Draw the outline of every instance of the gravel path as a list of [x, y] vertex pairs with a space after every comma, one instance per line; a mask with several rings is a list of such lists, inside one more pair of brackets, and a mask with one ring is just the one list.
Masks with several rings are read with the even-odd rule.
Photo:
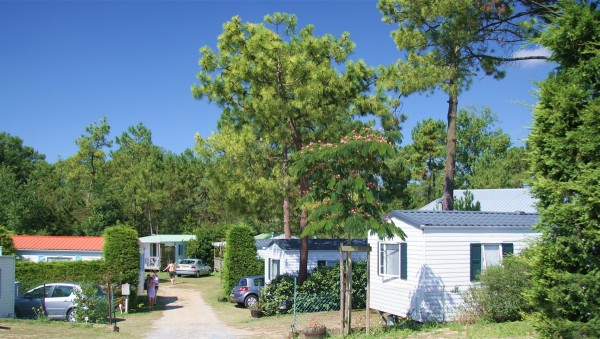
[[243, 332], [237, 329], [228, 326], [219, 320], [213, 312], [211, 307], [203, 301], [200, 292], [184, 288], [178, 288], [167, 283], [160, 285], [159, 293], [159, 304], [162, 304], [162, 317], [150, 325], [150, 330], [146, 338], [151, 339], [178, 338], [196, 338], [239, 339], [252, 337], [252, 334]]

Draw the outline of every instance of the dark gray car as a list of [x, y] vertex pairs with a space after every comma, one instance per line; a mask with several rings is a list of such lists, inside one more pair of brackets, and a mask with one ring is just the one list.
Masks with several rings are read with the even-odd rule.
[[264, 276], [245, 276], [240, 279], [237, 284], [232, 290], [230, 296], [231, 301], [236, 302], [240, 305], [244, 305], [246, 307], [253, 305], [258, 304], [259, 300], [260, 291], [264, 288]]

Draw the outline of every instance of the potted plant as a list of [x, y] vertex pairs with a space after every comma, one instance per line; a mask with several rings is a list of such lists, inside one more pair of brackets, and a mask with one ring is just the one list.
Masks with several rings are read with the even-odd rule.
[[318, 322], [317, 320], [313, 319], [309, 324], [309, 326], [303, 329], [302, 334], [303, 334], [305, 338], [309, 338], [316, 339], [324, 338], [327, 332], [327, 327], [323, 324]]
[[262, 315], [262, 310], [259, 304], [257, 302], [256, 304], [252, 304], [248, 306], [248, 308], [250, 311], [252, 318], [260, 318]]

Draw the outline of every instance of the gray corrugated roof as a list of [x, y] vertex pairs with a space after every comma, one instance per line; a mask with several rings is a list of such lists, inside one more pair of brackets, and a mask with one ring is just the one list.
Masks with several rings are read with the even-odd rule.
[[395, 218], [403, 221], [411, 225], [420, 227], [435, 226], [459, 227], [461, 226], [484, 227], [530, 227], [537, 223], [539, 217], [537, 213], [497, 212], [471, 211], [435, 211], [413, 210], [395, 210], [387, 214], [387, 218]]
[[[347, 245], [347, 239], [309, 239], [309, 250], [339, 250], [340, 244]], [[277, 244], [281, 249], [286, 250], [300, 250], [300, 243], [301, 239], [273, 239], [271, 245]], [[367, 239], [352, 239], [351, 242], [352, 246], [367, 246], [368, 244]]]
[[[514, 189], [474, 189], [468, 190], [472, 193], [475, 202], [480, 201], [482, 211], [497, 212], [513, 212], [522, 211], [528, 213], [537, 213], [535, 205], [538, 200], [532, 196], [529, 188], [516, 188]], [[441, 210], [441, 198], [435, 200], [424, 206], [419, 210]], [[465, 190], [454, 190], [454, 196], [456, 199], [463, 198]]]

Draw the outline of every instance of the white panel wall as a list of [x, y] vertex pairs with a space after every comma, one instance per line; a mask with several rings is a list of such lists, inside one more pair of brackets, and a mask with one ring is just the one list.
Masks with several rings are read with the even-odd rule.
[[68, 258], [73, 261], [78, 260], [97, 260], [102, 258], [102, 251], [55, 251], [33, 250], [17, 250], [15, 254], [24, 259], [34, 262], [46, 262], [49, 257]]
[[0, 318], [14, 318], [15, 287], [15, 256], [0, 256]]
[[[446, 227], [442, 228], [426, 227], [424, 231], [395, 219], [391, 220], [407, 234], [408, 280], [380, 276], [378, 272], [378, 245], [380, 241], [377, 237], [369, 236], [369, 243], [373, 250], [370, 266], [371, 308], [403, 317], [409, 315], [414, 319], [420, 321], [431, 320], [450, 321], [462, 303], [461, 292], [471, 286], [470, 277], [470, 243], [513, 243], [515, 253], [519, 253], [531, 241], [537, 237], [537, 233], [521, 228], [500, 228], [486, 227], [472, 228]], [[393, 241], [402, 242], [398, 238]]]
[[[299, 271], [300, 252], [297, 250], [284, 251], [278, 245], [274, 245], [264, 250], [265, 270], [265, 275], [266, 283], [270, 282], [268, 271], [269, 258], [270, 259], [280, 260], [280, 274], [288, 274], [297, 275]], [[339, 250], [323, 251], [309, 250], [307, 268], [309, 272], [318, 266], [318, 261], [334, 261], [339, 262]], [[353, 261], [362, 261], [366, 260], [367, 252], [356, 252], [352, 254]]]
[[403, 280], [398, 277], [388, 277], [379, 275], [379, 243], [384, 242], [394, 242], [399, 243], [404, 241], [399, 238], [381, 240], [376, 236], [369, 236], [369, 244], [372, 249], [370, 267], [370, 307], [374, 309], [404, 317], [408, 314], [410, 307], [410, 301], [419, 277], [424, 253], [423, 244], [423, 235], [421, 230], [412, 226], [406, 224], [396, 219], [392, 219], [395, 225], [399, 227], [406, 233], [407, 251], [407, 280]]

